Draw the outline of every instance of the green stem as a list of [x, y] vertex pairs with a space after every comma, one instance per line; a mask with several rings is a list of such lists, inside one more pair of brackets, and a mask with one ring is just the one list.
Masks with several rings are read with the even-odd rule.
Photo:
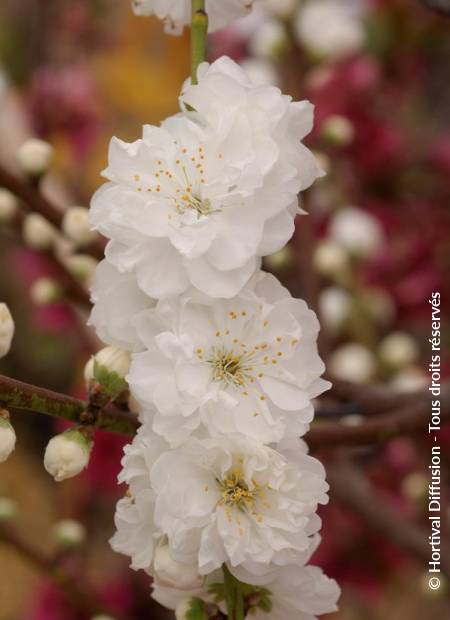
[[240, 582], [231, 574], [225, 563], [223, 566], [225, 593], [225, 598], [227, 609], [228, 620], [244, 620], [244, 600]]
[[192, 0], [191, 34], [191, 78], [192, 84], [197, 84], [197, 69], [200, 63], [204, 61], [206, 57], [206, 44], [208, 28], [208, 17], [205, 8], [205, 0]]

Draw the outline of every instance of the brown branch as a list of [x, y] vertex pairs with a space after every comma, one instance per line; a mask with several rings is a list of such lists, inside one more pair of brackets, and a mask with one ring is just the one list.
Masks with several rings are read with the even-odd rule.
[[[332, 463], [328, 468], [327, 476], [331, 487], [330, 496], [339, 500], [368, 524], [373, 529], [392, 543], [412, 554], [428, 567], [428, 563], [431, 559], [431, 551], [428, 542], [428, 533], [415, 523], [400, 517], [390, 505], [380, 499], [365, 476], [345, 458]], [[442, 542], [441, 555], [442, 568], [445, 575], [450, 575], [450, 549], [447, 542]]]
[[[422, 393], [416, 400], [415, 404], [409, 402], [409, 397], [406, 397], [406, 404], [398, 409], [366, 420], [355, 426], [347, 426], [342, 423], [323, 423], [314, 426], [306, 436], [306, 441], [312, 449], [338, 446], [364, 445], [381, 443], [400, 435], [410, 435], [418, 433], [428, 436], [428, 425], [430, 421], [431, 411], [430, 400]], [[450, 421], [450, 388], [447, 384], [441, 391], [441, 422], [442, 426]]]
[[47, 555], [23, 539], [11, 528], [4, 525], [0, 525], [0, 543], [3, 543], [13, 548], [36, 569], [46, 575], [64, 594], [68, 602], [76, 609], [90, 617], [100, 614], [106, 614], [111, 615], [111, 611], [105, 608], [103, 604], [95, 598], [92, 592], [88, 591], [86, 587], [80, 588], [78, 581], [74, 576], [67, 573], [62, 566], [58, 564], [57, 560]]
[[[58, 229], [60, 230], [64, 213], [59, 209], [36, 188], [25, 180], [18, 177], [12, 174], [0, 165], [0, 187], [6, 188], [24, 203], [27, 209], [39, 213], [49, 222]], [[104, 256], [104, 249], [102, 241], [99, 239], [88, 246], [84, 251], [100, 261]]]
[[[91, 422], [82, 418], [88, 407], [88, 403], [72, 397], [19, 381], [0, 375], [0, 402], [7, 408], [45, 414], [75, 423], [86, 422]], [[128, 435], [134, 435], [139, 425], [136, 416], [130, 412], [113, 405], [109, 405], [100, 411], [99, 415], [95, 422], [95, 428]]]

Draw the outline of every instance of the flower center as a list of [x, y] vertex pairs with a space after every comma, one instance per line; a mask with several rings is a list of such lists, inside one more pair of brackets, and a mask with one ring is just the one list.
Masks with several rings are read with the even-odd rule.
[[211, 356], [207, 362], [212, 366], [213, 372], [213, 380], [223, 382], [228, 385], [233, 385], [237, 387], [241, 387], [245, 384], [245, 380], [252, 368], [248, 363], [250, 359], [248, 354], [242, 354], [236, 353], [232, 350], [228, 350], [222, 347], [213, 347]]
[[242, 472], [239, 470], [233, 470], [228, 476], [228, 477], [222, 480], [218, 480], [221, 491], [222, 497], [218, 504], [233, 507], [235, 506], [242, 510], [246, 507], [253, 505], [255, 499], [258, 495], [258, 490], [257, 486], [251, 491], [242, 476]]

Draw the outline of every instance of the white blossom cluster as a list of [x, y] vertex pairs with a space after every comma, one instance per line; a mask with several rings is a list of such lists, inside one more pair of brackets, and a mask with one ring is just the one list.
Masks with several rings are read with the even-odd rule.
[[303, 301], [292, 297], [275, 277], [260, 270], [260, 258], [281, 249], [293, 234], [298, 194], [322, 174], [312, 154], [300, 141], [312, 128], [313, 110], [308, 102], [295, 103], [273, 86], [253, 86], [242, 69], [227, 57], [199, 67], [197, 85], [186, 82], [180, 95], [180, 113], [164, 121], [160, 127], [145, 126], [142, 138], [131, 144], [112, 139], [105, 184], [92, 198], [91, 224], [109, 239], [105, 259], [97, 269], [92, 295], [94, 303], [91, 322], [104, 342], [132, 353], [127, 379], [132, 397], [137, 401], [142, 424], [133, 442], [126, 448], [119, 480], [129, 488], [117, 506], [112, 548], [130, 557], [132, 568], [146, 570], [154, 579], [154, 598], [175, 610], [180, 620], [197, 600], [224, 606], [224, 569], [245, 585], [248, 604], [245, 617], [308, 620], [335, 609], [340, 589], [317, 568], [306, 566], [319, 541], [318, 505], [327, 503], [327, 485], [322, 464], [307, 454], [306, 445], [300, 437], [307, 431], [314, 414], [312, 400], [329, 386], [320, 377], [325, 368], [317, 352], [318, 320]]

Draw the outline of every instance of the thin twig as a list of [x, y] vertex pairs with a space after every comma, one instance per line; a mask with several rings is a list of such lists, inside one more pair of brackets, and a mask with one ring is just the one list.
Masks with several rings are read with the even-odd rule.
[[109, 610], [89, 592], [85, 586], [81, 587], [74, 576], [67, 573], [61, 565], [53, 558], [47, 555], [23, 539], [11, 528], [4, 525], [0, 525], [0, 541], [13, 548], [34, 567], [39, 571], [43, 573], [63, 592], [68, 602], [76, 609], [90, 617], [100, 614], [112, 614]]
[[[350, 426], [340, 423], [322, 423], [312, 428], [305, 438], [312, 449], [338, 446], [364, 445], [381, 443], [401, 435], [410, 435], [418, 433], [428, 436], [428, 425], [431, 419], [431, 410], [430, 401], [424, 397], [416, 399], [415, 403], [408, 402], [410, 398], [406, 397], [406, 404], [394, 410], [366, 420], [355, 426]], [[441, 392], [441, 424], [444, 425], [450, 421], [450, 385], [444, 385]]]
[[[25, 180], [14, 175], [0, 165], [0, 187], [6, 188], [24, 203], [27, 209], [38, 213], [59, 230], [61, 228], [64, 212], [59, 209], [36, 188]], [[84, 249], [84, 253], [89, 254], [100, 261], [104, 256], [104, 249], [102, 241], [99, 238], [88, 247]]]
[[[84, 420], [81, 415], [88, 409], [88, 403], [72, 397], [19, 381], [0, 375], [0, 403], [7, 408], [45, 414], [75, 423], [85, 422], [89, 424], [89, 420]], [[133, 413], [110, 404], [102, 410], [95, 422], [95, 428], [127, 435], [134, 435], [139, 425], [137, 418]]]
[[[431, 551], [428, 542], [428, 534], [417, 524], [399, 516], [396, 511], [376, 494], [367, 478], [347, 459], [343, 458], [332, 462], [328, 468], [327, 476], [331, 487], [331, 496], [340, 501], [362, 519], [373, 529], [392, 543], [410, 553], [428, 567], [428, 563], [431, 559]], [[447, 542], [442, 541], [441, 553], [442, 567], [444, 573], [450, 576], [450, 549]]]

